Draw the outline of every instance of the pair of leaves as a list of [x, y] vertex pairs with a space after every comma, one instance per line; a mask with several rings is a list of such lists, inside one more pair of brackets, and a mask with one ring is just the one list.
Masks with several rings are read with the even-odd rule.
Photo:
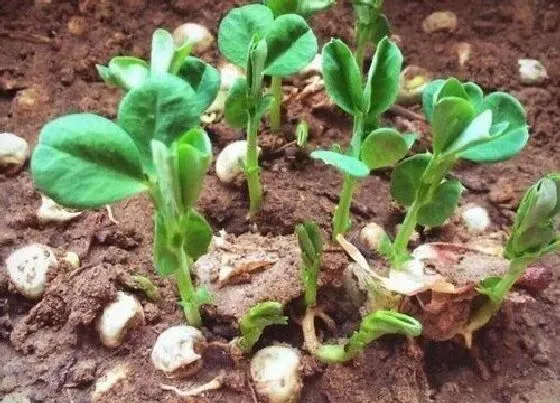
[[505, 160], [517, 154], [526, 144], [528, 137], [528, 131], [525, 112], [519, 101], [506, 93], [496, 92], [484, 97], [481, 89], [474, 83], [461, 83], [454, 78], [446, 80], [436, 80], [429, 84], [423, 95], [423, 100], [425, 115], [432, 124], [433, 130], [433, 148], [435, 154], [445, 154], [467, 159], [476, 162], [497, 162]]
[[222, 21], [219, 28], [218, 41], [220, 52], [231, 62], [245, 69], [247, 63], [249, 46], [255, 35], [265, 40], [268, 49], [267, 56], [263, 71], [265, 75], [282, 77], [291, 75], [301, 70], [311, 61], [317, 52], [317, 41], [311, 29], [303, 17], [293, 14], [285, 14], [274, 18], [274, 12], [265, 5], [257, 4], [252, 4], [233, 9], [226, 16]]
[[366, 120], [376, 118], [393, 104], [398, 94], [400, 69], [402, 65], [402, 54], [396, 45], [385, 37], [379, 43], [368, 73], [367, 85], [362, 89], [362, 78], [356, 60], [348, 46], [339, 40], [334, 39], [324, 46], [322, 53], [323, 57], [322, 71], [327, 93], [340, 108], [352, 115], [362, 114]]
[[272, 11], [275, 17], [286, 14], [298, 14], [305, 18], [308, 18], [317, 13], [325, 10], [331, 7], [335, 2], [335, 0], [264, 0], [264, 4]]
[[249, 352], [260, 337], [263, 332], [265, 327], [272, 325], [286, 325], [288, 321], [288, 317], [283, 315], [283, 305], [277, 302], [262, 302], [250, 308], [248, 312], [239, 320], [239, 327], [241, 336], [238, 340], [239, 347], [245, 352]]
[[307, 306], [314, 306], [316, 302], [317, 283], [317, 279], [321, 265], [323, 246], [322, 237], [319, 228], [315, 222], [309, 221], [296, 225], [296, 232], [301, 253], [302, 262], [301, 273], [302, 282], [304, 286], [305, 293], [304, 297]]
[[[391, 177], [390, 190], [393, 198], [403, 205], [409, 206], [418, 201], [419, 191], [422, 186], [429, 186], [429, 183], [423, 182], [426, 171], [433, 158], [430, 154], [418, 154], [404, 160], [395, 167]], [[460, 182], [454, 179], [444, 180], [433, 188], [432, 193], [427, 195], [419, 207], [417, 215], [417, 222], [421, 225], [428, 227], [436, 227], [442, 225], [446, 219], [452, 216], [464, 188]]]
[[542, 178], [528, 189], [520, 203], [515, 220], [511, 235], [504, 253], [505, 257], [509, 259], [519, 259], [531, 255], [539, 256], [549, 252], [553, 249], [560, 248], [560, 231], [558, 217], [560, 210], [560, 174], [551, 174]]
[[184, 259], [190, 259], [193, 261], [206, 254], [212, 238], [212, 231], [209, 225], [203, 217], [194, 210], [190, 210], [177, 222], [173, 220], [169, 220], [162, 212], [156, 212], [154, 216], [154, 232], [153, 251], [155, 266], [157, 273], [162, 276], [167, 276], [182, 268]]
[[194, 92], [185, 81], [170, 75], [161, 75], [156, 78], [151, 78], [140, 87], [129, 92], [119, 106], [118, 125], [102, 117], [90, 114], [71, 115], [53, 120], [42, 129], [31, 163], [32, 173], [36, 186], [60, 204], [75, 208], [94, 208], [121, 200], [148, 189], [145, 174], [155, 176], [155, 168], [152, 158], [152, 140], [156, 140], [168, 147], [191, 127], [198, 125], [199, 117], [191, 111], [196, 104]]
[[364, 140], [361, 146], [359, 159], [352, 156], [346, 155], [333, 151], [315, 151], [311, 153], [311, 157], [320, 159], [324, 162], [335, 167], [345, 174], [355, 178], [359, 178], [368, 176], [371, 170], [380, 168], [393, 166], [406, 155], [412, 143], [411, 138], [400, 135], [396, 130], [389, 128], [380, 128], [371, 132]]

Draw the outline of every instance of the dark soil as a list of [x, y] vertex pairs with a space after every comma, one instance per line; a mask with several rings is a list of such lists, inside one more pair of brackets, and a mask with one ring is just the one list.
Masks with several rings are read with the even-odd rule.
[[[19, 391], [34, 401], [75, 402], [89, 401], [95, 380], [119, 363], [129, 366], [129, 378], [102, 401], [150, 402], [175, 399], [172, 393], [160, 389], [160, 382], [183, 388], [209, 380], [224, 368], [234, 380], [221, 390], [207, 393], [200, 401], [251, 402], [252, 397], [243, 363], [237, 365], [220, 351], [208, 351], [203, 371], [187, 381], [172, 381], [154, 370], [148, 354], [159, 332], [184, 320], [176, 305], [174, 282], [154, 276], [151, 258], [152, 226], [149, 201], [142, 196], [112, 207], [119, 225], [112, 223], [104, 210], [89, 212], [64, 225], [40, 224], [34, 215], [41, 202], [27, 170], [14, 176], [0, 176], [0, 261], [18, 247], [35, 242], [80, 254], [83, 267], [76, 273], [57, 271], [40, 303], [27, 301], [13, 294], [2, 269], [0, 277], [0, 397]], [[521, 155], [505, 163], [489, 166], [462, 163], [453, 171], [467, 188], [463, 202], [477, 202], [490, 210], [494, 231], [508, 228], [521, 193], [537, 178], [560, 167], [560, 2], [531, 1], [387, 0], [386, 9], [407, 63], [427, 68], [438, 77], [452, 76], [478, 82], [486, 91], [501, 90], [513, 92], [527, 108], [531, 133], [529, 144]], [[156, 27], [171, 29], [183, 22], [205, 23], [216, 35], [218, 22], [228, 9], [242, 1], [146, 0], [111, 1], [3, 0], [0, 4], [0, 131], [12, 131], [33, 145], [43, 124], [53, 117], [76, 111], [92, 111], [114, 118], [120, 93], [99, 81], [94, 66], [120, 53], [148, 57], [151, 34]], [[507, 309], [476, 337], [472, 355], [456, 342], [430, 342], [419, 339], [415, 346], [400, 338], [383, 338], [350, 364], [325, 367], [306, 356], [304, 402], [560, 402], [560, 258], [547, 259], [555, 278], [548, 289], [532, 297], [521, 291], [525, 301]], [[310, 122], [311, 146], [330, 146], [333, 142], [348, 143], [351, 122], [320, 93], [304, 99], [289, 98], [283, 131], [278, 135], [268, 133], [263, 123], [263, 181], [266, 192], [265, 202], [256, 224], [261, 235], [292, 234], [295, 224], [306, 219], [315, 219], [328, 235], [332, 211], [337, 201], [341, 178], [335, 171], [281, 146], [292, 141], [295, 125], [301, 117]], [[154, 302], [137, 292], [147, 314], [147, 325], [130, 333], [126, 342], [114, 351], [101, 347], [93, 324], [104, 305], [114, 297], [118, 289], [126, 289], [131, 274], [147, 274], [160, 289], [161, 297]], [[244, 188], [223, 186], [211, 171], [199, 207], [215, 229], [240, 234], [251, 229], [246, 217], [248, 202]], [[393, 231], [402, 214], [390, 206], [387, 171], [367, 177], [355, 194], [352, 209], [354, 224], [351, 239], [368, 222], [374, 220]], [[321, 43], [335, 36], [351, 42], [353, 16], [349, 1], [340, 1], [331, 11], [311, 21]], [[541, 86], [526, 87], [518, 81], [517, 59], [536, 58], [546, 66], [550, 79]], [[421, 23], [430, 12], [452, 10], [459, 19], [455, 33], [425, 34]], [[208, 127], [216, 153], [232, 140], [243, 138], [244, 134], [219, 123]], [[441, 230], [422, 234], [424, 240], [465, 241], [452, 223]], [[428, 134], [425, 123], [388, 113], [387, 122], [403, 130], [413, 127], [424, 136]], [[335, 318], [342, 334], [349, 334], [356, 323], [357, 311], [345, 307]], [[265, 339], [301, 343], [298, 325], [285, 330], [273, 329]], [[473, 45], [472, 59], [461, 69], [453, 45], [466, 41]], [[327, 260], [325, 269], [331, 274], [345, 266], [340, 256]], [[216, 45], [201, 57], [214, 64], [219, 61]], [[68, 23], [84, 23], [83, 34], [71, 34]], [[218, 332], [215, 325], [209, 338], [233, 337]], [[296, 79], [284, 85], [302, 89], [302, 80]], [[417, 149], [428, 144], [424, 137]]]

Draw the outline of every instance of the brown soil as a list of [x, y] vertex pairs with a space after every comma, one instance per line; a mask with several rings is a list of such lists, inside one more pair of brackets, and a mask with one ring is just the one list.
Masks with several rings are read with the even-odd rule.
[[[175, 303], [174, 282], [154, 276], [151, 258], [151, 206], [143, 196], [112, 207], [119, 225], [110, 222], [104, 210], [89, 212], [64, 225], [44, 225], [34, 218], [41, 199], [33, 187], [28, 171], [14, 176], [0, 176], [0, 261], [18, 247], [37, 241], [62, 251], [73, 250], [82, 258], [82, 269], [72, 274], [62, 270], [55, 273], [41, 302], [27, 302], [13, 293], [2, 269], [0, 278], [0, 397], [18, 391], [36, 402], [89, 401], [95, 380], [119, 363], [129, 366], [129, 378], [102, 401], [150, 402], [176, 399], [171, 392], [160, 390], [160, 382], [183, 388], [209, 380], [222, 369], [231, 374], [225, 388], [207, 394], [199, 401], [250, 402], [253, 398], [245, 375], [246, 363], [236, 364], [218, 348], [206, 352], [204, 369], [190, 381], [171, 381], [155, 371], [148, 356], [158, 333], [184, 320]], [[560, 3], [540, 1], [391, 0], [385, 5], [395, 34], [399, 36], [406, 63], [426, 67], [438, 77], [453, 76], [478, 82], [487, 91], [499, 89], [514, 92], [527, 108], [532, 137], [521, 155], [505, 163], [489, 166], [462, 163], [454, 171], [468, 190], [463, 201], [478, 203], [490, 209], [494, 232], [508, 227], [521, 192], [540, 175], [560, 169], [560, 95]], [[172, 30], [178, 23], [191, 21], [205, 24], [216, 34], [219, 19], [236, 1], [159, 0], [39, 1], [3, 0], [0, 5], [0, 131], [12, 131], [34, 144], [40, 127], [50, 118], [74, 111], [93, 111], [114, 118], [120, 93], [97, 80], [94, 64], [107, 62], [114, 54], [132, 54], [147, 58], [152, 31], [159, 26]], [[560, 401], [560, 304], [559, 258], [547, 259], [555, 277], [550, 287], [533, 298], [521, 291], [524, 302], [502, 314], [476, 337], [473, 355], [454, 342], [432, 343], [419, 339], [414, 346], [397, 337], [383, 338], [350, 364], [325, 367], [306, 356], [303, 401], [314, 402], [553, 402]], [[314, 218], [328, 235], [332, 210], [337, 201], [341, 178], [334, 170], [281, 146], [293, 140], [294, 126], [301, 117], [310, 123], [311, 145], [326, 147], [335, 142], [348, 143], [350, 120], [329, 104], [321, 93], [303, 99], [289, 98], [282, 134], [273, 136], [264, 130], [261, 136], [266, 199], [257, 223], [260, 234], [283, 235], [292, 233], [295, 223]], [[147, 274], [160, 289], [161, 297], [154, 302], [137, 292], [147, 314], [147, 325], [130, 333], [126, 343], [112, 351], [101, 346], [93, 324], [103, 305], [112, 299], [118, 289], [127, 289], [130, 274]], [[246, 220], [247, 195], [243, 188], [223, 186], [211, 171], [199, 206], [214, 228], [238, 235], [251, 229]], [[365, 223], [374, 220], [392, 230], [402, 214], [390, 207], [387, 171], [367, 177], [355, 195], [352, 207], [354, 226], [351, 239]], [[332, 10], [311, 22], [322, 44], [334, 35], [351, 42], [353, 16], [349, 2], [340, 0]], [[357, 310], [348, 303], [337, 309], [336, 289], [326, 289], [321, 296], [339, 326], [337, 337], [350, 333], [356, 325]], [[518, 80], [517, 59], [536, 58], [546, 66], [550, 79], [542, 86], [524, 87]], [[458, 29], [453, 33], [424, 34], [421, 22], [431, 11], [452, 10], [458, 17]], [[233, 140], [242, 138], [244, 134], [217, 123], [208, 127], [216, 152]], [[267, 330], [263, 343], [279, 340], [301, 345], [300, 327]], [[464, 234], [452, 223], [443, 229], [422, 234], [423, 240], [464, 241]], [[387, 113], [388, 122], [403, 130], [412, 127], [426, 136], [425, 123]], [[472, 59], [461, 69], [453, 46], [459, 42], [472, 43]], [[325, 263], [328, 273], [342, 272], [346, 260], [336, 253]], [[209, 338], [224, 341], [236, 335], [216, 325], [207, 331]], [[219, 60], [216, 46], [201, 57], [215, 64]], [[86, 27], [80, 35], [72, 34], [68, 27], [70, 20]], [[285, 83], [301, 89], [301, 79]], [[424, 137], [417, 149], [428, 144]], [[290, 310], [298, 311], [297, 301]]]

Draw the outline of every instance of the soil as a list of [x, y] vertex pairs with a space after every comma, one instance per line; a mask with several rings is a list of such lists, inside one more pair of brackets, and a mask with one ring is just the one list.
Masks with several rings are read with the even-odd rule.
[[[221, 371], [228, 372], [226, 386], [197, 400], [212, 402], [251, 402], [253, 397], [246, 373], [247, 362], [236, 363], [220, 349], [209, 349], [204, 356], [204, 369], [187, 381], [170, 380], [153, 368], [148, 355], [157, 335], [171, 325], [183, 323], [172, 280], [155, 276], [151, 259], [152, 227], [150, 202], [142, 196], [112, 206], [118, 224], [111, 222], [105, 210], [86, 212], [67, 224], [42, 224], [34, 217], [41, 198], [33, 187], [28, 170], [0, 177], [0, 261], [18, 247], [37, 241], [61, 251], [75, 251], [81, 258], [81, 269], [71, 273], [63, 269], [54, 272], [41, 301], [24, 300], [15, 293], [1, 270], [0, 280], [0, 395], [14, 401], [16, 393], [34, 402], [89, 402], [97, 378], [116, 366], [125, 365], [129, 376], [100, 401], [129, 402], [179, 401], [173, 393], [160, 389], [161, 382], [183, 388], [209, 381]], [[486, 91], [505, 90], [515, 94], [526, 107], [532, 135], [523, 153], [507, 162], [490, 166], [462, 162], [453, 172], [467, 188], [463, 203], [475, 202], [489, 209], [494, 233], [508, 228], [523, 190], [541, 175], [560, 169], [560, 10], [560, 3], [537, 0], [472, 0], [390, 0], [384, 5], [407, 63], [425, 67], [437, 77], [453, 76], [478, 82]], [[550, 287], [539, 293], [518, 290], [517, 299], [476, 336], [472, 353], [456, 342], [432, 342], [419, 338], [413, 343], [399, 337], [383, 337], [350, 364], [324, 366], [305, 356], [303, 402], [560, 402], [560, 258], [546, 259], [554, 275]], [[99, 1], [3, 0], [0, 5], [0, 130], [14, 132], [34, 146], [40, 127], [53, 117], [76, 111], [92, 111], [113, 118], [121, 94], [98, 80], [94, 66], [120, 53], [148, 58], [151, 34], [157, 26], [172, 30], [182, 22], [203, 23], [216, 35], [219, 19], [238, 1], [146, 0]], [[331, 218], [341, 183], [340, 174], [289, 147], [297, 122], [303, 117], [310, 125], [310, 147], [348, 144], [351, 121], [332, 106], [321, 92], [306, 97], [288, 96], [282, 132], [274, 135], [262, 127], [264, 203], [255, 228], [264, 236], [292, 234], [295, 223], [313, 218], [328, 236]], [[248, 201], [245, 188], [221, 184], [212, 170], [207, 178], [199, 207], [215, 229], [238, 235], [254, 229], [246, 220]], [[134, 292], [145, 307], [147, 325], [131, 332], [123, 345], [113, 350], [102, 348], [93, 325], [103, 306], [114, 298], [120, 288]], [[359, 229], [372, 220], [393, 232], [403, 213], [389, 203], [389, 172], [383, 171], [364, 179], [352, 202], [353, 228], [349, 239], [356, 239]], [[353, 15], [349, 1], [339, 0], [332, 10], [310, 21], [321, 43], [336, 35], [351, 43]], [[341, 289], [334, 275], [318, 300], [325, 304], [339, 327], [333, 338], [350, 334], [359, 319], [358, 309], [336, 297]], [[518, 79], [517, 59], [534, 58], [544, 63], [550, 78], [542, 85], [523, 86]], [[429, 13], [445, 10], [455, 12], [458, 22], [457, 31], [425, 34], [421, 23]], [[440, 230], [421, 232], [421, 241], [462, 242], [469, 238], [454, 220]], [[429, 133], [424, 122], [388, 112], [386, 122], [402, 130], [415, 129], [422, 137], [415, 150], [425, 149]], [[208, 127], [215, 153], [244, 134], [219, 122]], [[301, 346], [300, 328], [296, 324], [265, 331], [262, 345], [278, 340]], [[160, 297], [153, 301], [130, 287], [132, 274], [147, 275], [160, 289]], [[235, 329], [221, 328], [210, 308], [203, 318], [213, 326], [203, 329], [210, 340], [226, 341], [235, 336]], [[335, 252], [325, 263], [326, 273], [342, 273], [347, 258]], [[461, 68], [454, 48], [459, 41], [472, 44], [472, 58]], [[303, 89], [302, 79], [285, 80], [286, 93]], [[219, 61], [216, 45], [200, 57], [215, 64]], [[298, 313], [301, 301], [295, 300], [287, 310]], [[409, 109], [421, 113], [419, 104]]]

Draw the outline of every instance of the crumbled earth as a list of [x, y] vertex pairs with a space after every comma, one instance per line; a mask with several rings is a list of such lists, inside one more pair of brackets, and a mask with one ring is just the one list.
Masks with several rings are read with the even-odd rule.
[[[222, 390], [207, 392], [199, 401], [252, 402], [253, 395], [245, 373], [246, 362], [235, 363], [223, 350], [212, 348], [204, 355], [204, 368], [192, 380], [168, 380], [150, 364], [150, 350], [158, 334], [171, 325], [183, 323], [172, 280], [154, 275], [151, 253], [152, 213], [148, 198], [141, 196], [112, 206], [117, 225], [110, 220], [105, 210], [86, 212], [69, 223], [43, 224], [35, 216], [41, 202], [28, 171], [0, 174], [0, 262], [16, 248], [35, 242], [80, 255], [81, 269], [53, 273], [41, 302], [28, 301], [13, 293], [3, 269], [0, 276], [0, 396], [48, 402], [90, 401], [96, 380], [111, 369], [124, 364], [129, 369], [127, 378], [100, 400], [115, 402], [181, 401], [171, 392], [160, 389], [161, 382], [185, 389], [209, 381], [223, 370], [231, 375]], [[560, 3], [541, 1], [391, 0], [384, 5], [408, 65], [419, 65], [439, 77], [451, 76], [476, 81], [487, 91], [502, 90], [513, 92], [526, 107], [532, 135], [524, 152], [507, 162], [490, 166], [461, 162], [453, 172], [466, 187], [464, 203], [477, 203], [490, 211], [493, 234], [507, 231], [521, 194], [531, 182], [546, 173], [560, 169], [560, 46]], [[415, 347], [399, 337], [386, 337], [372, 345], [352, 363], [325, 367], [306, 355], [303, 401], [312, 402], [559, 402], [560, 356], [560, 258], [552, 257], [542, 263], [552, 269], [552, 283], [546, 290], [519, 290], [509, 306], [475, 337], [472, 353], [454, 341], [435, 343], [419, 338]], [[92, 111], [114, 119], [121, 92], [100, 82], [94, 66], [120, 53], [148, 59], [151, 34], [156, 27], [174, 28], [182, 22], [205, 23], [216, 37], [219, 19], [238, 1], [178, 0], [75, 0], [2, 0], [0, 10], [0, 131], [21, 135], [33, 146], [44, 123], [53, 117], [77, 111]], [[332, 211], [338, 200], [341, 177], [337, 172], [290, 146], [298, 120], [305, 119], [310, 127], [310, 148], [349, 143], [351, 121], [318, 90], [302, 94], [303, 78], [285, 80], [286, 107], [282, 132], [273, 135], [263, 122], [260, 135], [265, 201], [257, 222], [257, 232], [266, 237], [292, 234], [296, 222], [314, 218], [328, 237]], [[207, 178], [199, 207], [215, 229], [238, 235], [256, 229], [245, 219], [249, 201], [245, 187], [221, 184], [212, 170]], [[135, 293], [145, 308], [148, 324], [129, 333], [124, 344], [113, 351], [102, 347], [95, 330], [95, 320], [104, 305], [113, 299], [119, 289]], [[375, 220], [392, 234], [403, 213], [389, 203], [389, 171], [382, 170], [363, 181], [352, 202], [353, 230], [348, 239], [356, 239], [358, 229]], [[322, 328], [323, 337], [334, 339], [352, 333], [359, 318], [358, 309], [340, 296], [346, 257], [332, 245], [326, 255], [320, 302], [339, 325], [335, 335]], [[352, 41], [353, 17], [350, 2], [339, 0], [333, 10], [310, 20], [321, 44], [334, 36]], [[414, 130], [422, 136], [413, 151], [424, 151], [430, 135], [425, 122], [391, 111], [384, 118], [386, 123], [404, 131]], [[538, 59], [546, 68], [550, 79], [539, 85], [525, 86], [519, 80], [517, 59]], [[440, 229], [421, 232], [421, 241], [477, 242], [453, 220]], [[424, 33], [421, 22], [434, 11], [453, 11], [458, 18], [455, 32]], [[244, 133], [219, 122], [208, 126], [215, 154], [232, 141], [243, 138]], [[260, 344], [282, 341], [301, 347], [301, 330], [295, 321], [291, 326], [268, 329]], [[227, 326], [220, 332], [215, 310], [207, 309], [203, 320], [213, 326], [203, 329], [212, 340], [226, 342], [237, 334]], [[146, 275], [160, 289], [159, 299], [151, 300], [138, 289], [128, 289], [130, 275]], [[460, 41], [472, 44], [472, 56], [461, 67], [455, 48]], [[215, 64], [220, 60], [216, 44], [200, 57]], [[286, 308], [296, 318], [302, 312], [299, 298]], [[409, 110], [421, 114], [420, 105], [412, 105]]]

